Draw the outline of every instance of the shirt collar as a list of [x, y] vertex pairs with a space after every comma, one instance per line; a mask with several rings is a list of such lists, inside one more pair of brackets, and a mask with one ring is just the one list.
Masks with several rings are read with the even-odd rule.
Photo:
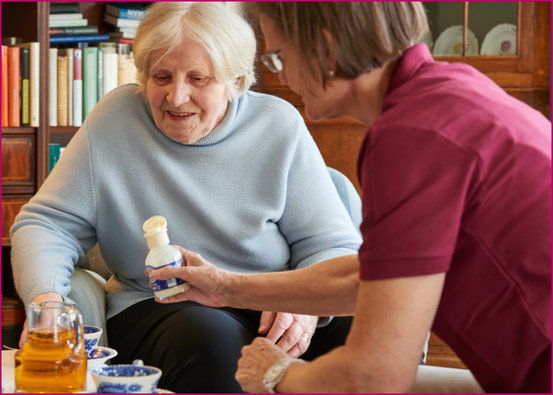
[[425, 63], [434, 62], [427, 45], [424, 43], [419, 43], [407, 49], [399, 60], [392, 74], [386, 96], [394, 90], [413, 78], [414, 76]]

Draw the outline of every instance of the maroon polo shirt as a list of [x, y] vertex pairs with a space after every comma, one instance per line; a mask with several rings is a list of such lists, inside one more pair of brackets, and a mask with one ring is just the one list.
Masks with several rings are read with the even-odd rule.
[[395, 68], [384, 102], [382, 114], [369, 130], [360, 152], [358, 171], [363, 197], [363, 244], [359, 251], [362, 280], [380, 279], [448, 272], [433, 329], [460, 357], [487, 392], [551, 391], [551, 124], [543, 115], [507, 94], [491, 80], [468, 65], [434, 61], [425, 45], [420, 43], [406, 51]]

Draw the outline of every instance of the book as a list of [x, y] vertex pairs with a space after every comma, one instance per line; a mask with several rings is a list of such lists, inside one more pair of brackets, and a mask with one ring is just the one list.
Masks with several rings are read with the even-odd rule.
[[86, 26], [64, 27], [49, 27], [49, 36], [74, 35], [79, 35], [98, 34], [98, 26], [92, 25]]
[[111, 38], [110, 41], [115, 43], [122, 44], [128, 44], [132, 45], [134, 41], [134, 39], [130, 38], [126, 38], [120, 37], [122, 38]]
[[103, 94], [105, 95], [110, 91], [118, 86], [118, 54], [114, 52], [113, 53], [109, 53], [105, 52], [104, 55], [104, 75]]
[[83, 57], [82, 61], [83, 71], [83, 109], [82, 111], [83, 121], [97, 103], [98, 99], [98, 47], [89, 47], [87, 48], [83, 48]]
[[111, 32], [109, 33], [109, 37], [110, 39], [127, 38], [134, 39], [136, 35], [136, 30], [132, 30], [128, 31], [121, 31]]
[[82, 34], [80, 35], [74, 35], [52, 36], [50, 38], [50, 44], [76, 43], [77, 42], [95, 42], [108, 41], [110, 38], [109, 34]]
[[[98, 61], [97, 65], [98, 69], [97, 79], [98, 99], [99, 100], [103, 97], [104, 91], [103, 87], [104, 85], [104, 65], [103, 67], [104, 59], [104, 53], [101, 48], [101, 46], [100, 46], [98, 51]], [[100, 43], [100, 45], [103, 44], [104, 43]]]
[[134, 59], [128, 54], [122, 53], [118, 53], [118, 85], [123, 85], [129, 83], [133, 83], [137, 82], [136, 77], [137, 72], [136, 67], [134, 63]]
[[68, 67], [67, 68], [68, 72], [67, 73], [67, 87], [68, 95], [67, 93], [68, 113], [68, 126], [73, 126], [73, 86], [74, 74], [73, 70], [74, 62], [73, 58], [74, 56], [74, 48], [66, 48], [65, 50], [67, 54], [68, 61], [67, 62]]
[[50, 143], [49, 146], [49, 171], [50, 173], [59, 160], [60, 154], [60, 148], [61, 148], [60, 144], [54, 143]]
[[104, 20], [105, 22], [114, 26], [121, 27], [133, 27], [135, 28], [139, 26], [140, 20], [136, 19], [132, 19], [118, 18], [114, 16], [107, 14], [104, 15]]
[[82, 58], [82, 49], [76, 47], [73, 51], [73, 118], [73, 125], [78, 127], [82, 125]]
[[146, 12], [144, 8], [126, 3], [111, 3], [107, 2], [105, 8], [106, 12], [116, 17], [122, 18], [133, 19], [139, 19], [139, 20], [143, 18]]
[[29, 58], [30, 56], [28, 47], [21, 47], [20, 50], [20, 82], [21, 86], [20, 91], [20, 97], [21, 101], [20, 106], [20, 112], [21, 116], [20, 125], [23, 126], [29, 126], [29, 110], [30, 112], [29, 103]]
[[79, 13], [80, 11], [80, 7], [79, 2], [51, 2], [50, 5], [50, 15], [54, 14], [63, 13]]
[[65, 50], [58, 50], [57, 65], [58, 68], [57, 73], [57, 97], [58, 101], [57, 108], [57, 122], [58, 126], [68, 126], [68, 93], [67, 89], [68, 83], [68, 59], [67, 54]]
[[58, 48], [49, 48], [49, 89], [48, 103], [49, 111], [48, 113], [49, 117], [49, 126], [57, 126], [57, 56]]
[[87, 19], [72, 19], [68, 20], [58, 20], [50, 21], [49, 23], [49, 27], [67, 27], [84, 26], [88, 25], [88, 23]]
[[20, 49], [17, 47], [8, 47], [8, 126], [13, 127], [20, 127]]
[[40, 42], [27, 42], [16, 45], [22, 48], [29, 48], [30, 57], [29, 58], [29, 126], [34, 127], [38, 127], [40, 118]]
[[80, 12], [73, 12], [69, 13], [60, 13], [50, 14], [49, 17], [49, 22], [53, 21], [62, 20], [83, 19], [83, 14]]
[[8, 46], [2, 44], [2, 79], [1, 88], [2, 86], [1, 101], [2, 106], [1, 109], [1, 127], [7, 127], [9, 123], [8, 122]]

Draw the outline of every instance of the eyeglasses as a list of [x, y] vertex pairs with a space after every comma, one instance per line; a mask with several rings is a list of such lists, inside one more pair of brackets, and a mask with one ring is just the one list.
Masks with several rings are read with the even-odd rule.
[[274, 73], [278, 73], [282, 71], [283, 70], [283, 66], [282, 61], [279, 56], [279, 52], [281, 52], [281, 49], [279, 49], [275, 51], [270, 53], [267, 53], [261, 56], [261, 59], [264, 65], [268, 68], [270, 72]]

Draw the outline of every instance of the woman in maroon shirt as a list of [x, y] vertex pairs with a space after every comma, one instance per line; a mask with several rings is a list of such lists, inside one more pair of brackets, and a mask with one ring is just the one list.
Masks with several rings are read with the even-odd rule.
[[510, 96], [485, 76], [467, 65], [435, 62], [424, 44], [413, 45], [427, 28], [423, 5], [410, 2], [368, 2], [262, 3], [250, 4], [258, 16], [268, 52], [263, 58], [266, 66], [304, 100], [306, 115], [314, 121], [350, 115], [369, 128], [357, 164], [363, 199], [362, 247], [357, 255], [334, 259], [294, 273], [276, 273], [245, 276], [216, 270], [198, 256], [183, 250], [189, 266], [168, 274], [181, 276], [194, 287], [185, 298], [207, 303], [261, 309], [289, 310], [299, 313], [338, 315], [356, 313], [346, 344], [309, 363], [290, 360], [282, 350], [260, 337], [244, 349], [236, 377], [244, 389], [251, 392], [402, 392], [413, 388], [420, 354], [428, 331], [433, 330], [453, 348], [487, 392], [551, 392], [551, 123], [541, 114]]

